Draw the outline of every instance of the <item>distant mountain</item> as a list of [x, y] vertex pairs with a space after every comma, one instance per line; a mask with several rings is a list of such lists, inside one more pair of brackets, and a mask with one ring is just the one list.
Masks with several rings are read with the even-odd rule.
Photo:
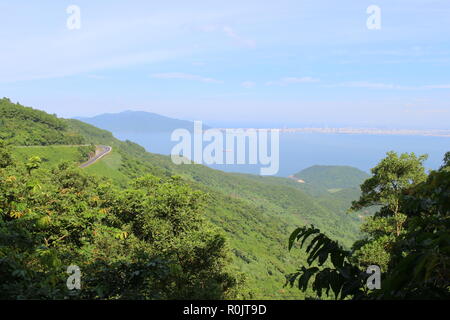
[[367, 173], [356, 168], [348, 166], [326, 166], [316, 165], [305, 169], [295, 174], [293, 177], [305, 183], [310, 185], [328, 189], [336, 189], [357, 188], [370, 176]]
[[125, 111], [120, 113], [111, 113], [103, 114], [92, 117], [76, 117], [76, 119], [103, 129], [110, 131], [114, 133], [118, 132], [123, 133], [143, 133], [170, 132], [179, 128], [187, 129], [192, 131], [194, 123], [190, 121], [175, 119], [148, 112], [140, 111]]

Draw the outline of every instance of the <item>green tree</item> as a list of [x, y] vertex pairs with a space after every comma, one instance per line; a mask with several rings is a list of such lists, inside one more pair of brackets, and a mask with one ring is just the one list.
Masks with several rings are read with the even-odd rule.
[[[289, 248], [293, 248], [294, 242], [301, 241], [301, 246], [308, 244], [307, 248], [309, 268], [303, 266], [288, 277], [288, 282], [293, 286], [297, 280], [300, 290], [305, 290], [312, 278], [312, 288], [320, 298], [324, 289], [327, 296], [331, 288], [335, 298], [375, 299], [450, 299], [450, 173], [445, 166], [423, 178], [422, 169], [417, 162], [421, 160], [412, 156], [402, 156], [407, 166], [402, 165], [394, 154], [387, 155], [393, 161], [392, 166], [384, 160], [376, 168], [392, 168], [382, 172], [385, 177], [396, 178], [392, 184], [386, 178], [382, 184], [373, 182], [382, 180], [374, 177], [381, 172], [373, 169], [374, 176], [362, 185], [363, 193], [360, 200], [352, 206], [372, 204], [384, 205], [363, 229], [370, 234], [363, 242], [362, 246], [357, 242], [351, 251], [345, 250], [314, 227], [298, 228], [293, 232], [289, 241]], [[390, 267], [384, 270], [380, 290], [367, 291], [365, 283], [367, 277], [361, 263], [383, 262]], [[399, 174], [392, 174], [393, 168], [409, 168], [410, 180], [398, 179]], [[387, 220], [396, 214], [401, 213], [406, 217], [402, 223], [402, 231], [397, 234], [397, 220]], [[390, 234], [394, 236], [389, 241], [389, 246], [380, 246], [382, 237]], [[306, 242], [311, 235], [315, 236], [310, 242]], [[311, 264], [317, 260], [318, 266]], [[377, 190], [374, 186], [379, 186]]]
[[11, 165], [13, 162], [9, 148], [4, 141], [0, 139], [0, 168], [6, 168], [6, 167]]
[[[148, 175], [132, 182], [127, 189], [118, 189], [105, 180], [99, 180], [65, 162], [50, 170], [40, 168], [38, 159], [33, 158], [26, 164], [14, 163], [0, 170], [0, 299], [63, 299], [68, 297], [86, 299], [219, 299], [236, 297], [236, 288], [242, 285], [242, 279], [230, 268], [230, 252], [223, 235], [202, 218], [204, 193], [193, 190], [177, 177], [161, 179]], [[75, 296], [70, 296], [66, 284], [67, 277], [66, 268], [70, 265], [78, 265], [82, 272], [82, 290]], [[0, 146], [0, 154], [8, 152]]]
[[361, 185], [361, 195], [359, 200], [353, 202], [350, 211], [357, 211], [364, 208], [376, 206], [380, 209], [372, 217], [368, 217], [360, 230], [367, 236], [353, 245], [355, 252], [354, 256], [358, 261], [362, 269], [373, 264], [380, 266], [383, 271], [387, 270], [389, 266], [390, 256], [394, 247], [393, 245], [398, 237], [404, 232], [404, 225], [407, 217], [400, 207], [400, 202], [403, 191], [426, 180], [427, 176], [424, 169], [423, 163], [428, 156], [424, 155], [418, 157], [413, 153], [404, 153], [399, 156], [394, 152], [388, 152], [385, 158], [371, 170], [372, 176]]

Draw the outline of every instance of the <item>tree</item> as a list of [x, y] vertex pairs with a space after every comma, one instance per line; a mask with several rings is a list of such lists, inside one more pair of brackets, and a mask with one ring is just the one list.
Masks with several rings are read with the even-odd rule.
[[447, 152], [445, 155], [443, 160], [443, 164], [440, 169], [443, 170], [450, 167], [450, 152]]
[[[50, 170], [40, 168], [38, 159], [33, 158], [27, 164], [15, 163], [0, 169], [0, 279], [0, 299], [62, 299], [66, 298], [95, 299], [212, 299], [234, 298], [236, 294], [235, 288], [241, 285], [241, 279], [230, 269], [230, 253], [223, 235], [202, 218], [204, 194], [189, 188], [183, 181], [176, 177], [164, 179], [148, 176], [137, 179], [126, 189], [118, 189], [106, 180], [100, 180], [65, 162]], [[82, 288], [77, 295], [71, 296], [66, 285], [67, 275], [66, 270], [69, 265], [77, 265], [82, 271]], [[0, 146], [0, 154], [7, 154], [6, 149]]]
[[426, 180], [426, 175], [423, 163], [427, 158], [426, 154], [418, 157], [413, 153], [404, 153], [399, 156], [394, 152], [388, 152], [385, 158], [371, 170], [372, 176], [361, 185], [361, 195], [359, 200], [353, 202], [350, 211], [357, 211], [369, 207], [375, 206], [379, 208], [375, 215], [367, 218], [361, 229], [367, 237], [355, 243], [353, 249], [355, 252], [354, 257], [357, 258], [361, 268], [366, 268], [370, 265], [376, 264], [385, 272], [389, 267], [390, 256], [394, 248], [393, 244], [396, 240], [404, 231], [404, 225], [406, 220], [406, 216], [400, 207], [400, 200], [403, 191]]
[[11, 165], [13, 162], [10, 151], [5, 142], [4, 141], [0, 139], [0, 168], [6, 168], [6, 167]]
[[[360, 200], [354, 203], [353, 208], [370, 204], [384, 205], [375, 216], [362, 229], [369, 233], [369, 237], [356, 243], [351, 251], [345, 250], [314, 227], [296, 229], [292, 234], [289, 241], [289, 249], [297, 241], [301, 241], [302, 248], [309, 236], [314, 235], [307, 248], [309, 268], [302, 267], [288, 277], [288, 281], [292, 286], [297, 281], [301, 290], [305, 290], [312, 278], [312, 287], [320, 298], [322, 291], [332, 289], [335, 298], [373, 299], [449, 299], [450, 293], [450, 173], [445, 166], [423, 178], [422, 170], [418, 163], [422, 159], [407, 155], [399, 158], [393, 154], [389, 154], [373, 171], [374, 176], [362, 185], [363, 193]], [[365, 263], [376, 261], [383, 252], [387, 254], [383, 258], [389, 267], [384, 270], [380, 290], [367, 290], [365, 282], [366, 277], [361, 261]], [[387, 220], [396, 214], [402, 213], [405, 218], [402, 224], [402, 231], [397, 234], [397, 220]], [[393, 235], [390, 239], [388, 247], [380, 246], [382, 236]], [[368, 255], [365, 262], [362, 252]], [[318, 267], [311, 264], [317, 260]], [[377, 255], [371, 258], [369, 253]]]
[[312, 237], [305, 251], [309, 254], [307, 259], [308, 267], [302, 266], [294, 273], [288, 275], [286, 284], [293, 286], [297, 280], [300, 290], [306, 291], [309, 285], [309, 281], [312, 279], [312, 288], [320, 299], [324, 293], [328, 296], [333, 296], [337, 299], [344, 299], [348, 297], [359, 298], [363, 297], [367, 295], [367, 289], [363, 284], [367, 276], [355, 265], [352, 262], [351, 252], [343, 249], [337, 242], [332, 240], [313, 226], [297, 228], [291, 235], [289, 241], [289, 251], [293, 248], [295, 242], [301, 242], [300, 249], [304, 246], [308, 238]]

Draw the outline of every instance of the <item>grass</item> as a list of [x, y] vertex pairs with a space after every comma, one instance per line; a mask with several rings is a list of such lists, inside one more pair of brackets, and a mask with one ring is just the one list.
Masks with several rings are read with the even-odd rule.
[[120, 154], [113, 149], [109, 154], [103, 157], [99, 160], [90, 166], [84, 169], [87, 173], [98, 176], [103, 177], [107, 177], [111, 179], [122, 186], [124, 184], [130, 179], [119, 171], [119, 169], [122, 163], [122, 158]]
[[33, 156], [39, 156], [42, 161], [42, 167], [47, 168], [64, 161], [70, 161], [68, 162], [78, 163], [80, 159], [80, 154], [77, 146], [61, 146], [57, 145], [55, 146], [41, 146], [19, 147], [15, 147], [12, 152], [14, 157], [19, 161], [24, 162], [28, 161], [29, 158]]

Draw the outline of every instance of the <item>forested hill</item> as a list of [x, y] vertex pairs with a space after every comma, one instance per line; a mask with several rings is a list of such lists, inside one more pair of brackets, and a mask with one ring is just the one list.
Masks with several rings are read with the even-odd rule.
[[299, 172], [294, 175], [295, 178], [303, 180], [304, 183], [328, 189], [336, 189], [353, 188], [357, 187], [369, 177], [367, 173], [356, 168], [348, 166], [327, 166], [315, 165]]
[[[88, 168], [81, 170], [85, 174], [110, 179], [117, 188], [126, 188], [132, 180], [150, 174], [166, 181], [176, 177], [185, 183], [192, 189], [206, 194], [203, 212], [203, 217], [223, 232], [228, 246], [233, 254], [232, 259], [233, 267], [244, 275], [252, 298], [303, 298], [311, 293], [283, 287], [286, 275], [296, 270], [293, 266], [306, 262], [306, 255], [301, 252], [293, 254], [287, 252], [287, 239], [295, 227], [313, 223], [331, 237], [348, 246], [358, 238], [360, 221], [356, 215], [346, 215], [340, 210], [331, 208], [334, 199], [319, 199], [298, 188], [300, 184], [290, 179], [263, 177], [227, 173], [199, 165], [174, 165], [169, 157], [146, 152], [144, 148], [130, 141], [122, 141], [115, 139], [111, 133], [80, 121], [71, 119], [60, 119], [36, 110], [41, 119], [48, 118], [50, 123], [60, 124], [51, 126], [45, 125], [49, 133], [53, 132], [58, 137], [81, 137], [84, 143], [113, 146], [113, 152]], [[25, 141], [31, 137], [30, 133], [44, 126], [40, 121], [27, 120], [29, 128], [25, 129], [18, 126], [9, 128], [14, 131], [13, 137], [23, 136]], [[64, 142], [51, 137], [48, 141], [41, 141], [42, 148], [25, 148], [28, 155], [32, 156], [34, 152], [45, 153], [51, 141]], [[50, 158], [54, 160], [53, 166], [66, 159], [66, 153], [61, 153], [59, 157], [55, 154]], [[20, 118], [24, 107], [10, 104], [10, 114], [14, 114], [15, 107]], [[14, 124], [20, 121], [10, 116], [0, 119]], [[348, 198], [343, 203], [350, 205]], [[53, 165], [51, 160], [46, 165]], [[15, 155], [20, 156], [16, 149]]]
[[69, 130], [65, 121], [42, 111], [23, 106], [18, 103], [14, 104], [7, 97], [0, 100], [0, 138], [10, 144], [27, 146], [34, 145], [52, 145], [56, 144], [71, 145], [81, 144], [85, 143], [84, 138], [78, 134]]

